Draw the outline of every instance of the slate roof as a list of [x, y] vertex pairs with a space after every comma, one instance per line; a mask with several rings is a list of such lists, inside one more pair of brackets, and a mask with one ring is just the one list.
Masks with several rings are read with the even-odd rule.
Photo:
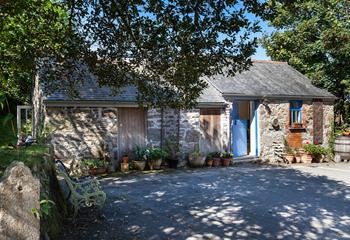
[[[98, 85], [96, 77], [91, 74], [84, 79], [84, 83], [80, 85], [78, 91], [79, 95], [79, 99], [73, 99], [69, 97], [69, 95], [64, 92], [56, 92], [50, 95], [44, 97], [44, 102], [59, 101], [95, 101], [112, 102], [129, 103], [133, 103], [137, 101], [138, 92], [136, 87], [130, 86], [123, 88], [120, 91], [117, 95], [113, 95], [109, 87], [101, 87]], [[208, 88], [204, 89], [198, 100], [199, 103], [226, 103], [220, 92], [215, 89], [212, 85], [208, 84]]]
[[[301, 99], [308, 98], [314, 98], [335, 99], [335, 96], [324, 90], [316, 87], [312, 85], [310, 80], [290, 66], [286, 63], [269, 61], [255, 61], [250, 69], [234, 76], [227, 76], [224, 74], [220, 74], [204, 78], [209, 84], [198, 99], [198, 103], [225, 103], [224, 97], [228, 96], [252, 98], [276, 97], [285, 98], [297, 98]], [[120, 93], [116, 95], [112, 95], [111, 90], [107, 87], [99, 87], [95, 76], [91, 75], [86, 77], [84, 82], [79, 88], [79, 99], [71, 99], [65, 92], [57, 92], [48, 96], [44, 96], [44, 101], [49, 102], [53, 101], [57, 102], [66, 101], [87, 101], [132, 103], [136, 102], [138, 92], [136, 88], [132, 86], [121, 89]]]
[[253, 61], [253, 65], [248, 70], [234, 76], [227, 76], [224, 74], [217, 74], [206, 79], [211, 83], [225, 96], [260, 97], [301, 98], [299, 99], [308, 98], [316, 98], [335, 99], [336, 97], [325, 90], [315, 87], [308, 78], [296, 70], [286, 63], [282, 62], [268, 61]]

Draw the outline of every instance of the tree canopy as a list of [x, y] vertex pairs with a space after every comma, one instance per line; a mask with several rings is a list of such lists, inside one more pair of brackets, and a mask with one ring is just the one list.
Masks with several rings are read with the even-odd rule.
[[329, 0], [319, 1], [315, 0], [297, 1], [271, 0], [267, 2], [268, 18], [270, 24], [278, 30], [265, 37], [263, 43], [268, 55], [275, 60], [286, 61], [300, 71], [308, 76], [315, 85], [326, 89], [337, 96], [339, 99], [336, 104], [336, 112], [341, 115], [345, 121], [350, 122], [350, 103], [349, 105], [350, 84], [350, 2], [345, 0]]
[[0, 2], [0, 89], [12, 98], [25, 102], [29, 102], [30, 95], [32, 87], [32, 81], [38, 67], [37, 63], [39, 59], [54, 56], [63, 53], [66, 48], [67, 39], [68, 15], [66, 10], [63, 4], [55, 3], [48, 0], [8, 0]]
[[47, 90], [68, 90], [73, 97], [76, 93], [76, 83], [83, 79], [72, 78], [74, 72], [79, 72], [79, 63], [87, 64], [91, 72], [98, 76], [99, 84], [109, 86], [117, 93], [124, 86], [131, 84], [139, 89], [139, 101], [153, 106], [192, 107], [206, 84], [201, 78], [204, 75], [211, 75], [222, 72], [223, 67], [227, 67], [229, 75], [250, 67], [250, 57], [255, 51], [258, 40], [251, 35], [260, 30], [257, 22], [249, 18], [247, 13], [260, 14], [264, 6], [257, 1], [236, 1], [232, 0], [220, 1], [143, 0], [123, 1], [95, 0], [65, 0], [61, 1], [41, 0], [7, 0], [0, 3], [0, 50], [1, 86], [7, 93], [19, 98], [25, 97], [22, 93], [28, 93], [35, 73], [41, 67], [52, 70], [60, 74], [49, 74], [43, 80]]

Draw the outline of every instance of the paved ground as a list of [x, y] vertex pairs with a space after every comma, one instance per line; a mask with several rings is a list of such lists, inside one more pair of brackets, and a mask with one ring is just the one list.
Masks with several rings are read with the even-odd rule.
[[315, 167], [297, 166], [285, 168], [254, 165], [242, 165], [237, 167], [204, 169], [181, 171], [170, 173], [139, 175], [117, 178], [104, 179], [103, 185], [108, 197], [107, 203], [103, 211], [103, 217], [97, 219], [92, 215], [83, 215], [79, 222], [66, 227], [67, 234], [62, 239], [350, 239], [350, 164], [340, 167], [333, 165], [319, 165]]

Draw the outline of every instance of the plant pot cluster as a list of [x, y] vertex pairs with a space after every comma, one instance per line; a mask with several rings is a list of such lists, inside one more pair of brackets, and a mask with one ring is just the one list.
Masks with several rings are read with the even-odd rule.
[[92, 159], [83, 159], [82, 162], [82, 166], [87, 168], [90, 175], [94, 175], [94, 176], [108, 173], [108, 163], [103, 159], [96, 159], [90, 158]]
[[204, 154], [198, 152], [194, 152], [189, 155], [189, 162], [191, 167], [200, 167], [204, 166], [205, 162], [208, 167], [217, 167], [221, 166], [228, 167], [231, 163], [233, 161], [233, 157], [231, 153], [225, 152], [222, 153], [218, 152], [214, 152], [210, 153], [206, 156], [204, 156]]
[[285, 162], [289, 164], [294, 163], [304, 163], [308, 164], [314, 162], [320, 162], [324, 161], [325, 157], [328, 153], [327, 149], [326, 149], [319, 145], [307, 143], [302, 147], [304, 148], [298, 149], [289, 147], [285, 139], [285, 149], [286, 153], [284, 155]]
[[162, 160], [167, 156], [166, 152], [159, 148], [142, 148], [138, 146], [137, 146], [135, 150], [134, 149], [135, 160], [132, 160], [130, 166], [129, 163], [129, 155], [126, 153], [124, 153], [121, 160], [122, 160], [120, 168], [121, 168], [121, 171], [125, 172], [129, 171], [130, 167], [135, 170], [142, 171], [144, 171], [147, 167], [151, 170], [158, 170], [161, 168]]

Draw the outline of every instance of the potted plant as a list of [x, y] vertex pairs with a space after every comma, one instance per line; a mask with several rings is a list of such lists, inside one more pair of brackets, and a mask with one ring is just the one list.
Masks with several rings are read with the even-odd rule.
[[167, 155], [167, 153], [160, 148], [150, 148], [146, 150], [147, 159], [148, 165], [150, 169], [151, 170], [156, 169], [160, 169], [161, 163], [162, 163], [162, 159], [166, 157]]
[[285, 152], [284, 157], [285, 161], [289, 164], [293, 163], [294, 159], [294, 152], [292, 148], [290, 147], [286, 138], [284, 138], [284, 148]]
[[228, 167], [233, 159], [233, 154], [229, 152], [223, 152], [222, 155], [222, 165], [226, 167]]
[[129, 157], [127, 152], [124, 152], [122, 156], [122, 163], [128, 163], [129, 161]]
[[327, 154], [327, 150], [321, 146], [319, 145], [307, 143], [308, 144], [303, 145], [304, 153], [302, 157], [302, 162], [305, 163], [311, 163], [313, 159], [318, 162], [320, 162], [324, 155]]
[[136, 146], [135, 152], [135, 156], [136, 160], [133, 161], [133, 168], [137, 170], [143, 171], [145, 169], [147, 157], [145, 151], [147, 149], [143, 148], [139, 147], [141, 146]]
[[206, 160], [207, 164], [207, 166], [212, 167], [213, 163], [213, 153], [209, 153], [207, 156]]
[[190, 153], [188, 158], [189, 160], [190, 166], [193, 167], [202, 167], [204, 165], [206, 158], [206, 156], [200, 152], [199, 151], [195, 151], [191, 153]]
[[179, 145], [176, 137], [175, 136], [171, 136], [165, 140], [165, 150], [167, 153], [167, 158], [169, 165], [170, 168], [177, 168], [177, 167], [179, 160]]
[[312, 161], [312, 154], [314, 146], [308, 141], [303, 145], [303, 153], [301, 158], [301, 162], [304, 163], [311, 163]]
[[304, 153], [303, 149], [295, 149], [295, 161], [296, 163], [300, 163], [302, 162], [301, 158], [302, 158], [303, 151]]
[[96, 159], [83, 159], [82, 161], [83, 165], [87, 167], [89, 169], [89, 173], [92, 175], [95, 175], [104, 174], [108, 172], [108, 168], [104, 160]]
[[221, 153], [219, 152], [214, 152], [212, 153], [213, 157], [213, 167], [217, 167], [221, 165]]

